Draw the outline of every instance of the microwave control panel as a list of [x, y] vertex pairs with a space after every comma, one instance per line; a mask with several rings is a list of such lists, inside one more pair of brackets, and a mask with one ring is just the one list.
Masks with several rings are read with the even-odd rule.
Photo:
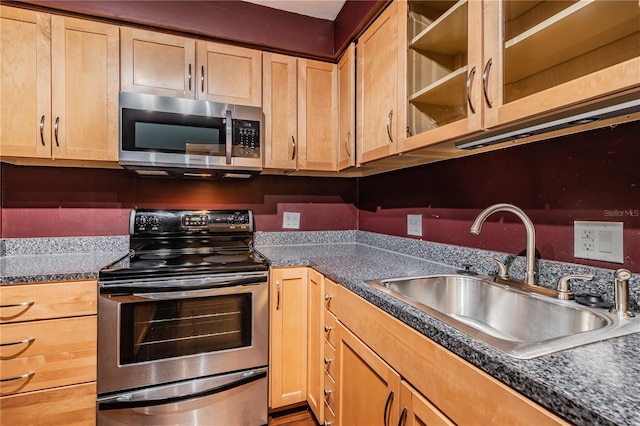
[[233, 155], [236, 157], [260, 158], [260, 121], [243, 120], [235, 119], [233, 122]]

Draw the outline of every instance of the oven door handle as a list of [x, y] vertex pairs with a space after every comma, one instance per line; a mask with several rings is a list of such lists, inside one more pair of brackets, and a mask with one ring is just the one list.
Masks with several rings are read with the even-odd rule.
[[165, 398], [132, 401], [130, 400], [121, 400], [98, 402], [98, 410], [111, 410], [139, 408], [171, 404], [204, 397], [216, 394], [230, 390], [250, 383], [267, 377], [267, 371], [261, 372], [249, 375], [239, 380], [194, 393], [185, 395], [174, 396]]
[[138, 295], [148, 293], [166, 293], [180, 291], [178, 292], [201, 290], [212, 290], [240, 286], [257, 285], [268, 281], [267, 273], [262, 275], [240, 278], [232, 278], [228, 280], [220, 281], [206, 281], [200, 284], [185, 285], [181, 284], [171, 285], [137, 285], [133, 284], [115, 285], [111, 285], [103, 286], [100, 290], [100, 294], [136, 294]]

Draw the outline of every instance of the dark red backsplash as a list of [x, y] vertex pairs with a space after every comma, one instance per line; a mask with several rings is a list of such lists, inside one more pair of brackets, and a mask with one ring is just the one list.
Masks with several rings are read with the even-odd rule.
[[[481, 210], [494, 203], [505, 202], [521, 207], [533, 220], [537, 233], [537, 246], [542, 258], [611, 268], [624, 267], [640, 273], [640, 121], [479, 155], [422, 166], [360, 179], [260, 176], [249, 182], [224, 182], [139, 178], [123, 170], [109, 170], [14, 166], [2, 163], [2, 226], [0, 230], [2, 238], [113, 235], [126, 235], [130, 208], [173, 208], [200, 209], [251, 208], [256, 214], [257, 229], [261, 231], [281, 231], [283, 211], [301, 212], [301, 230], [341, 230], [354, 229], [406, 237], [406, 214], [423, 214], [423, 240], [516, 253], [520, 253], [525, 247], [524, 227], [514, 215], [500, 213], [490, 216], [479, 236], [468, 233], [472, 222]], [[624, 224], [624, 265], [573, 258], [573, 224], [574, 220], [618, 221]]]

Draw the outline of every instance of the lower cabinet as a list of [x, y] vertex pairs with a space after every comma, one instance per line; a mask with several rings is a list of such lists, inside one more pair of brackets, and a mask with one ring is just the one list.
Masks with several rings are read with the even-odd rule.
[[97, 341], [97, 283], [93, 280], [72, 282], [43, 283], [0, 286], [0, 404], [2, 411], [0, 415], [0, 425], [36, 424], [41, 425], [95, 425]]
[[435, 426], [452, 426], [455, 424], [449, 419], [417, 391], [408, 384], [404, 379], [401, 384], [400, 395], [400, 414], [398, 426], [420, 426], [424, 425]]
[[269, 406], [272, 411], [294, 404], [305, 402], [307, 397], [307, 267], [299, 268], [272, 268], [270, 276], [270, 324], [269, 385]]

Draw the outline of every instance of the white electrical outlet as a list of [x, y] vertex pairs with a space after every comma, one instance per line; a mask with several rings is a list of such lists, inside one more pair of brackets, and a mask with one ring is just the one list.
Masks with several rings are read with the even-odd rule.
[[418, 215], [408, 214], [407, 217], [407, 234], [409, 235], [422, 237], [423, 233], [422, 232], [422, 215]]
[[300, 213], [298, 212], [284, 212], [283, 215], [283, 228], [286, 229], [299, 229], [300, 227]]
[[624, 259], [623, 254], [623, 222], [578, 221], [574, 221], [574, 257], [579, 258], [619, 263], [623, 263]]

